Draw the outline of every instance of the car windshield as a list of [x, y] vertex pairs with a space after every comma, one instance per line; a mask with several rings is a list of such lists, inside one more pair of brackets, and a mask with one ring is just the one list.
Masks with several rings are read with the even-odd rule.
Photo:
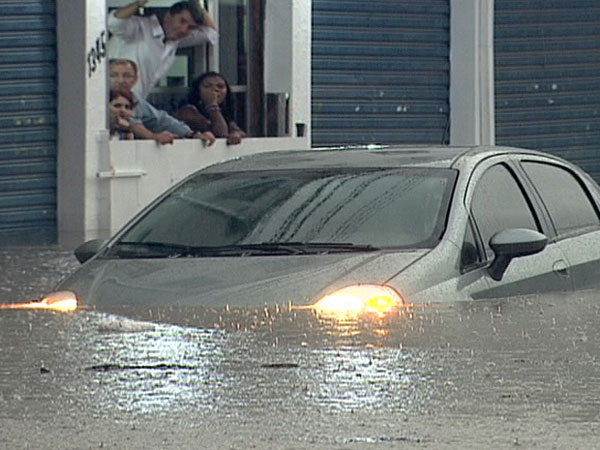
[[194, 256], [211, 256], [324, 253], [373, 250], [383, 248], [422, 248], [434, 246], [439, 240], [444, 228], [449, 199], [455, 180], [455, 172], [447, 169], [393, 169], [329, 170], [262, 171], [221, 173], [200, 173], [172, 191], [138, 220], [112, 245], [110, 254], [121, 257], [181, 255]]

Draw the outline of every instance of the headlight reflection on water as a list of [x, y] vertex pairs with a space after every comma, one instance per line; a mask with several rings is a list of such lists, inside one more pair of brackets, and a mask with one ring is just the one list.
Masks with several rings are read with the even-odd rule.
[[[5, 321], [16, 321], [23, 335], [22, 352], [14, 351], [12, 374], [29, 370], [37, 398], [55, 398], [56, 411], [71, 411], [75, 415], [82, 411], [91, 417], [127, 420], [132, 417], [211, 417], [218, 415], [235, 420], [236, 414], [244, 411], [280, 408], [297, 411], [316, 412], [314, 408], [332, 411], [377, 408], [408, 409], [429, 385], [415, 351], [398, 345], [405, 332], [410, 334], [419, 320], [407, 320], [406, 310], [384, 317], [370, 316], [345, 320], [323, 316], [318, 310], [271, 308], [231, 308], [227, 309], [173, 308], [153, 309], [127, 310], [125, 315], [85, 308], [76, 314], [39, 314], [32, 312], [3, 315]], [[46, 374], [30, 373], [40, 360], [41, 354]], [[30, 395], [31, 385], [21, 387], [23, 395]], [[38, 352], [38, 342], [43, 342], [44, 348]], [[20, 361], [21, 352], [26, 358], [25, 364]], [[22, 324], [31, 324], [30, 332]]]
[[365, 349], [348, 348], [338, 349], [331, 348], [313, 352], [313, 357], [321, 361], [321, 366], [319, 370], [309, 374], [312, 380], [305, 379], [311, 386], [317, 402], [325, 407], [341, 411], [349, 411], [381, 409], [398, 412], [408, 412], [422, 407], [423, 400], [429, 396], [432, 387], [430, 376], [422, 366], [423, 362], [419, 352], [395, 348]]
[[[402, 308], [392, 313], [340, 316], [313, 309], [278, 308], [231, 308], [215, 309], [189, 308], [168, 308], [151, 314], [166, 322], [129, 322], [115, 318], [100, 323], [93, 342], [86, 344], [96, 355], [86, 371], [92, 378], [92, 400], [102, 410], [113, 404], [123, 413], [162, 414], [190, 411], [200, 414], [208, 414], [221, 408], [247, 408], [251, 405], [263, 406], [269, 397], [276, 403], [293, 396], [301, 409], [314, 402], [328, 408], [346, 410], [375, 407], [383, 402], [390, 407], [410, 408], [428, 381], [424, 380], [413, 351], [402, 349], [402, 336], [406, 333], [412, 334], [419, 325], [409, 308]], [[166, 324], [179, 320], [188, 320], [185, 326]]]
[[368, 334], [378, 337], [385, 337], [391, 334], [390, 326], [397, 319], [401, 317], [412, 317], [409, 306], [395, 289], [384, 285], [362, 284], [364, 285], [352, 285], [335, 291], [322, 297], [312, 305], [305, 307], [297, 307], [297, 309], [309, 309], [313, 311], [321, 324], [328, 329], [330, 334], [346, 337], [358, 336], [362, 334]]
[[168, 414], [194, 406], [210, 407], [209, 399], [214, 383], [219, 384], [220, 372], [218, 368], [223, 348], [223, 333], [213, 330], [189, 328], [165, 324], [135, 321], [101, 313], [93, 314], [98, 332], [87, 338], [86, 347], [93, 350], [92, 359], [85, 367], [85, 372], [91, 380], [84, 395], [90, 398], [100, 414], [108, 408], [117, 408], [124, 413], [149, 414]]
[[52, 310], [60, 312], [70, 312], [75, 311], [78, 307], [78, 302], [77, 297], [72, 291], [57, 291], [59, 292], [54, 292], [41, 299], [23, 303], [0, 304], [0, 309], [39, 309]]

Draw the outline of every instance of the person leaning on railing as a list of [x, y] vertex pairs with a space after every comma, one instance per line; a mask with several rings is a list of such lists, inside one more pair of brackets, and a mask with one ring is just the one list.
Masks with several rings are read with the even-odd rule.
[[205, 144], [212, 145], [215, 140], [213, 135], [192, 130], [188, 125], [170, 115], [165, 111], [157, 109], [148, 102], [134, 93], [132, 88], [137, 84], [137, 69], [134, 61], [119, 59], [111, 59], [109, 63], [109, 73], [111, 90], [115, 89], [131, 92], [135, 103], [133, 115], [129, 120], [131, 130], [137, 138], [154, 140], [160, 144], [169, 144], [178, 138], [194, 138], [201, 139]]
[[220, 74], [216, 72], [208, 72], [195, 79], [189, 90], [187, 101], [175, 114], [178, 119], [186, 123], [193, 130], [213, 138], [226, 138], [229, 145], [239, 144], [246, 134], [235, 122], [235, 109], [234, 98], [227, 80]]

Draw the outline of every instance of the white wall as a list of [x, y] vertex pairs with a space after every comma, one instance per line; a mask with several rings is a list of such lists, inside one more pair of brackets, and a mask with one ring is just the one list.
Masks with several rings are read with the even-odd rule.
[[312, 25], [312, 1], [308, 0], [292, 0], [293, 7], [292, 12], [292, 30], [291, 30], [293, 46], [292, 55], [292, 88], [291, 96], [292, 100], [290, 108], [290, 122], [293, 129], [293, 136], [297, 132], [296, 125], [303, 124], [305, 129], [304, 136], [308, 147], [312, 146], [310, 140], [311, 130], [311, 48], [312, 36], [311, 31]]

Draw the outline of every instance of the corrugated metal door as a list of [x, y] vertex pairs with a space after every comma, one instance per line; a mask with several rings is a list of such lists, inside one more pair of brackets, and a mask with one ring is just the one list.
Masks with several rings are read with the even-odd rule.
[[449, 78], [449, 0], [313, 0], [312, 27], [312, 141], [314, 146], [349, 144], [388, 143], [432, 143], [439, 144], [448, 142]]
[[495, 0], [495, 61], [496, 143], [539, 149], [564, 157], [580, 165], [600, 181], [600, 0]]
[[56, 236], [56, 25], [54, 0], [1, 0], [0, 5], [0, 245], [15, 244], [24, 242], [33, 244], [55, 242]]

